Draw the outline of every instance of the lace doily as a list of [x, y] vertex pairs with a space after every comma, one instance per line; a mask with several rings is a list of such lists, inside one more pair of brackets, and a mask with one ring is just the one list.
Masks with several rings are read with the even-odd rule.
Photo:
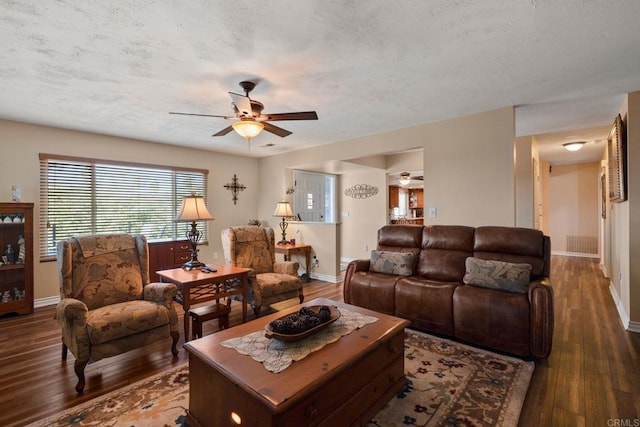
[[341, 315], [339, 319], [326, 328], [304, 339], [294, 342], [286, 342], [266, 338], [264, 329], [238, 338], [234, 338], [221, 342], [222, 346], [234, 349], [241, 354], [250, 356], [256, 361], [262, 363], [267, 370], [276, 373], [281, 372], [287, 368], [295, 361], [299, 361], [311, 353], [367, 324], [376, 322], [378, 318], [364, 315], [345, 309], [339, 308]]

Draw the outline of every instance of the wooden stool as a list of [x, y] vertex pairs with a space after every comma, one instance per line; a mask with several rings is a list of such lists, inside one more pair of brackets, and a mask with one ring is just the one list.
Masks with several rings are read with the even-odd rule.
[[218, 303], [210, 305], [194, 308], [189, 310], [189, 314], [192, 318], [192, 339], [198, 338], [202, 338], [202, 326], [203, 322], [217, 318], [219, 323], [219, 328], [224, 329], [229, 327], [229, 319], [230, 307], [223, 304]]

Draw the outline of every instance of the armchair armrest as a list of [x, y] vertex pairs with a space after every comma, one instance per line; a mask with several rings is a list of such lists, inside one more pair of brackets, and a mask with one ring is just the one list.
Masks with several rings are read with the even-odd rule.
[[346, 270], [343, 283], [343, 298], [346, 303], [351, 303], [351, 280], [353, 276], [356, 272], [363, 271], [368, 271], [370, 267], [370, 259], [364, 260], [354, 260], [349, 263]]
[[168, 307], [172, 305], [172, 302], [177, 292], [177, 286], [172, 283], [164, 283], [156, 282], [154, 283], [150, 283], [144, 286], [143, 292], [143, 296], [144, 300], [159, 303], [164, 305]]
[[88, 307], [82, 301], [72, 298], [64, 298], [57, 304], [54, 316], [60, 326], [64, 328], [85, 327], [88, 311]]
[[549, 278], [545, 277], [531, 282], [528, 289], [528, 295], [530, 306], [530, 346], [532, 355], [539, 358], [545, 358], [549, 356], [552, 346], [554, 326], [554, 296], [552, 287]]
[[277, 273], [293, 275], [297, 277], [298, 275], [299, 263], [292, 261], [286, 261], [282, 262], [275, 262], [273, 265], [274, 272]]

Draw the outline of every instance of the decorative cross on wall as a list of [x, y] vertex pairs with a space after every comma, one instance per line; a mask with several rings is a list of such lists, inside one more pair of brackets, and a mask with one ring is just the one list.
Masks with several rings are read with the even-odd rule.
[[237, 194], [239, 191], [243, 191], [247, 187], [245, 185], [239, 184], [236, 174], [235, 173], [233, 177], [231, 183], [228, 183], [224, 185], [225, 188], [231, 191], [233, 195], [232, 200], [233, 198], [234, 205], [237, 204], [238, 197]]

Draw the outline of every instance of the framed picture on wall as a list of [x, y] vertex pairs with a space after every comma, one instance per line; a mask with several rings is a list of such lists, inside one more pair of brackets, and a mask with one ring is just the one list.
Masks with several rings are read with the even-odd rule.
[[608, 137], [607, 154], [608, 152], [608, 170], [609, 200], [612, 202], [620, 202], [625, 201], [627, 197], [626, 186], [626, 141], [623, 122], [619, 113], [615, 119]]

